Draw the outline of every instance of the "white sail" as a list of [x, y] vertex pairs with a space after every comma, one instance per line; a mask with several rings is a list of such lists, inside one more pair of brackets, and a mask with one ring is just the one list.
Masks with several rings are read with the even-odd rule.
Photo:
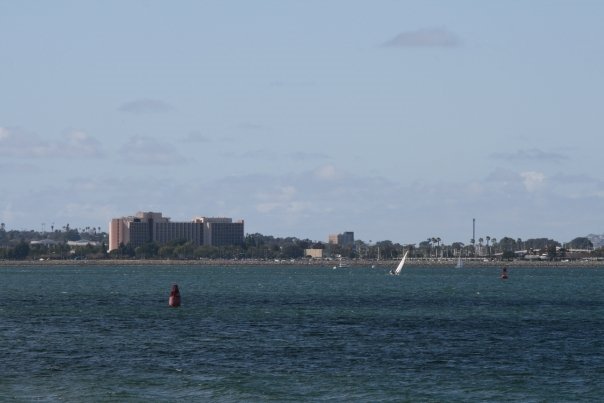
[[406, 251], [398, 266], [397, 267], [394, 272], [394, 275], [399, 275], [404, 265], [408, 252], [409, 251]]
[[463, 268], [463, 262], [461, 258], [461, 256], [458, 257], [457, 265], [454, 267], [459, 268]]

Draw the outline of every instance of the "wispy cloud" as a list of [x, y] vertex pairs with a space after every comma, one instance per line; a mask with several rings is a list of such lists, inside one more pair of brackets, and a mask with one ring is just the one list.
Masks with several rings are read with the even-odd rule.
[[524, 150], [520, 149], [514, 152], [504, 153], [502, 152], [490, 154], [493, 158], [510, 161], [539, 161], [559, 163], [568, 159], [568, 156], [558, 153], [552, 152], [548, 152], [535, 148]]
[[153, 114], [164, 113], [169, 112], [173, 110], [172, 106], [166, 102], [161, 100], [145, 98], [146, 99], [139, 99], [127, 102], [121, 105], [118, 110], [122, 112], [140, 115], [141, 114]]
[[242, 159], [249, 159], [262, 161], [271, 160], [284, 160], [307, 161], [315, 161], [328, 159], [328, 155], [321, 153], [299, 151], [288, 153], [281, 153], [271, 149], [265, 148], [261, 149], [254, 149], [239, 153], [231, 152], [222, 153], [224, 157]]
[[289, 153], [289, 157], [295, 160], [303, 161], [318, 160], [323, 160], [328, 158], [330, 157], [326, 154], [318, 152], [307, 152], [297, 151], [299, 152], [294, 152], [290, 154]]
[[295, 217], [297, 221], [298, 216], [310, 213], [314, 209], [311, 202], [301, 199], [297, 188], [293, 185], [286, 185], [277, 187], [268, 192], [264, 191], [256, 193], [255, 198], [260, 199], [255, 205], [256, 210], [262, 214], [271, 214], [276, 213], [288, 217]]
[[511, 170], [503, 168], [497, 168], [489, 173], [486, 178], [486, 181], [491, 182], [504, 183], [511, 183], [519, 181], [519, 174]]
[[185, 159], [171, 144], [159, 141], [153, 137], [145, 136], [133, 136], [121, 148], [120, 153], [123, 159], [130, 163], [146, 165], [172, 165], [184, 163]]
[[590, 184], [597, 184], [604, 185], [604, 182], [601, 180], [596, 178], [589, 174], [573, 174], [559, 173], [555, 175], [550, 178], [557, 183], [564, 185]]
[[269, 86], [272, 87], [309, 87], [316, 86], [317, 83], [313, 81], [291, 81], [279, 80], [276, 80], [269, 82]]
[[98, 157], [103, 154], [100, 142], [82, 130], [71, 130], [65, 134], [65, 143], [63, 144], [59, 143], [59, 147], [63, 149], [67, 155], [71, 156], [90, 157]]
[[19, 128], [14, 128], [0, 127], [0, 155], [10, 157], [28, 157], [32, 158], [39, 157], [44, 157], [49, 155], [52, 147], [47, 141], [45, 141], [38, 136]]
[[46, 140], [37, 135], [18, 128], [10, 128], [0, 127], [0, 155], [11, 157], [30, 158], [92, 158], [99, 157], [103, 155], [102, 147], [99, 141], [82, 130], [71, 130], [65, 133], [62, 140]]
[[461, 41], [456, 34], [443, 28], [424, 28], [413, 31], [404, 31], [393, 38], [385, 42], [382, 46], [389, 47], [456, 47], [461, 45]]
[[36, 174], [44, 171], [42, 168], [36, 165], [28, 163], [16, 163], [12, 162], [10, 163], [0, 162], [0, 176], [13, 177], [16, 170], [21, 174]]
[[324, 165], [316, 169], [314, 172], [315, 177], [320, 179], [321, 180], [332, 180], [336, 179], [340, 176], [341, 176], [338, 172], [335, 166], [328, 164], [329, 165]]
[[8, 203], [8, 204], [1, 206], [0, 215], [0, 221], [4, 223], [16, 222], [17, 221], [17, 217], [23, 214], [22, 212], [16, 212], [13, 207], [12, 203]]
[[197, 131], [187, 133], [182, 139], [183, 142], [188, 143], [203, 143], [210, 142], [210, 138]]
[[[302, 172], [281, 172], [221, 177], [192, 183], [186, 178], [169, 178], [156, 175], [137, 177], [135, 173], [111, 179], [88, 177], [50, 183], [34, 192], [8, 192], [0, 202], [0, 217], [7, 222], [30, 222], [34, 225], [52, 220], [105, 226], [109, 219], [147, 209], [161, 211], [168, 217], [187, 219], [196, 215], [225, 216], [245, 219], [246, 233], [257, 232], [278, 236], [294, 236], [325, 240], [330, 233], [352, 229], [358, 239], [389, 240], [404, 243], [420, 242], [425, 237], [438, 235], [447, 243], [458, 241], [467, 242], [471, 236], [471, 219], [477, 217], [479, 236], [550, 237], [563, 241], [598, 230], [596, 224], [604, 219], [604, 211], [598, 208], [604, 199], [604, 185], [600, 182], [583, 181], [578, 187], [569, 176], [566, 182], [547, 172], [500, 169], [484, 178], [469, 182], [394, 182], [385, 178], [356, 175], [342, 170], [336, 164], [327, 164]], [[166, 145], [147, 138], [136, 138], [130, 143], [141, 152], [149, 146], [162, 148]], [[64, 194], [70, 194], [70, 203], [65, 203]], [[41, 206], [38, 200], [46, 200]]]
[[249, 122], [243, 122], [238, 125], [239, 130], [240, 129], [254, 131], [262, 131], [268, 129], [265, 125], [257, 123]]

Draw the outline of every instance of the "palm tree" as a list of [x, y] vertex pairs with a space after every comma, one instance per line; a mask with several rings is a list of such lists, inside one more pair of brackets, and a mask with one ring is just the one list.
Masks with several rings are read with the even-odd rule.
[[489, 241], [490, 243], [491, 238], [490, 236], [486, 236], [486, 243], [488, 256], [490, 256], [491, 255], [490, 250]]
[[480, 253], [482, 256], [482, 244], [484, 240], [482, 237], [478, 239]]
[[409, 257], [413, 257], [414, 250], [415, 248], [414, 244], [410, 244], [406, 246], [408, 247], [407, 248], [409, 252]]
[[437, 237], [437, 241], [440, 249], [441, 251], [441, 258], [443, 255], [443, 250], [440, 244], [442, 240], [440, 237]]

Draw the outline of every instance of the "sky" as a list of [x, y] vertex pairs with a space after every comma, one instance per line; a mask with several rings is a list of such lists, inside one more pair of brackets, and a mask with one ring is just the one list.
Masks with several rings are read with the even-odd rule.
[[416, 243], [438, 236], [446, 243], [471, 241], [472, 219], [476, 219], [476, 237], [551, 238], [564, 242], [593, 233], [604, 233], [604, 170], [601, 165], [604, 142], [604, 1], [492, 1], [294, 0], [234, 1], [20, 1], [0, 0], [0, 220], [9, 229], [51, 230], [70, 224], [71, 228], [100, 227], [107, 232], [110, 218], [132, 215], [139, 211], [158, 211], [178, 222], [201, 216], [245, 219], [245, 232], [326, 241], [329, 234], [354, 231], [356, 240]]

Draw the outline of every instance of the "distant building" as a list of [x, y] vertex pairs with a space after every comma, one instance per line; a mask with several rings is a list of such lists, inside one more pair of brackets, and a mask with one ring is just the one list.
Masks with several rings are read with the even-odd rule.
[[229, 245], [239, 245], [243, 243], [244, 235], [244, 220], [234, 222], [229, 218], [216, 218], [198, 217], [190, 222], [171, 222], [169, 217], [164, 217], [158, 212], [139, 212], [134, 216], [111, 219], [109, 230], [109, 251], [118, 249], [120, 244], [129, 245], [135, 248], [150, 242], [154, 242], [160, 245], [173, 241], [185, 240], [197, 246], [204, 245], [220, 246]]
[[243, 244], [244, 238], [244, 220], [233, 222], [231, 218], [218, 217], [195, 217], [195, 223], [201, 223], [203, 226], [203, 244], [215, 246], [236, 245]]
[[339, 245], [344, 246], [350, 246], [354, 245], [354, 232], [350, 231], [346, 232], [345, 232], [339, 236], [338, 241]]
[[100, 243], [96, 241], [82, 240], [79, 240], [75, 241], [67, 241], [67, 245], [69, 246], [84, 247], [89, 245], [92, 246], [96, 246], [100, 245]]
[[323, 258], [323, 249], [317, 249], [314, 248], [310, 249], [305, 249], [304, 254], [307, 258], [309, 256], [314, 259], [319, 259]]
[[34, 240], [30, 241], [30, 245], [42, 245], [47, 246], [54, 245], [58, 244], [58, 242], [54, 240], [50, 239], [43, 239], [41, 240]]
[[341, 234], [330, 234], [328, 238], [328, 243], [330, 244], [342, 246], [350, 246], [354, 245], [354, 232], [350, 231], [348, 231]]

